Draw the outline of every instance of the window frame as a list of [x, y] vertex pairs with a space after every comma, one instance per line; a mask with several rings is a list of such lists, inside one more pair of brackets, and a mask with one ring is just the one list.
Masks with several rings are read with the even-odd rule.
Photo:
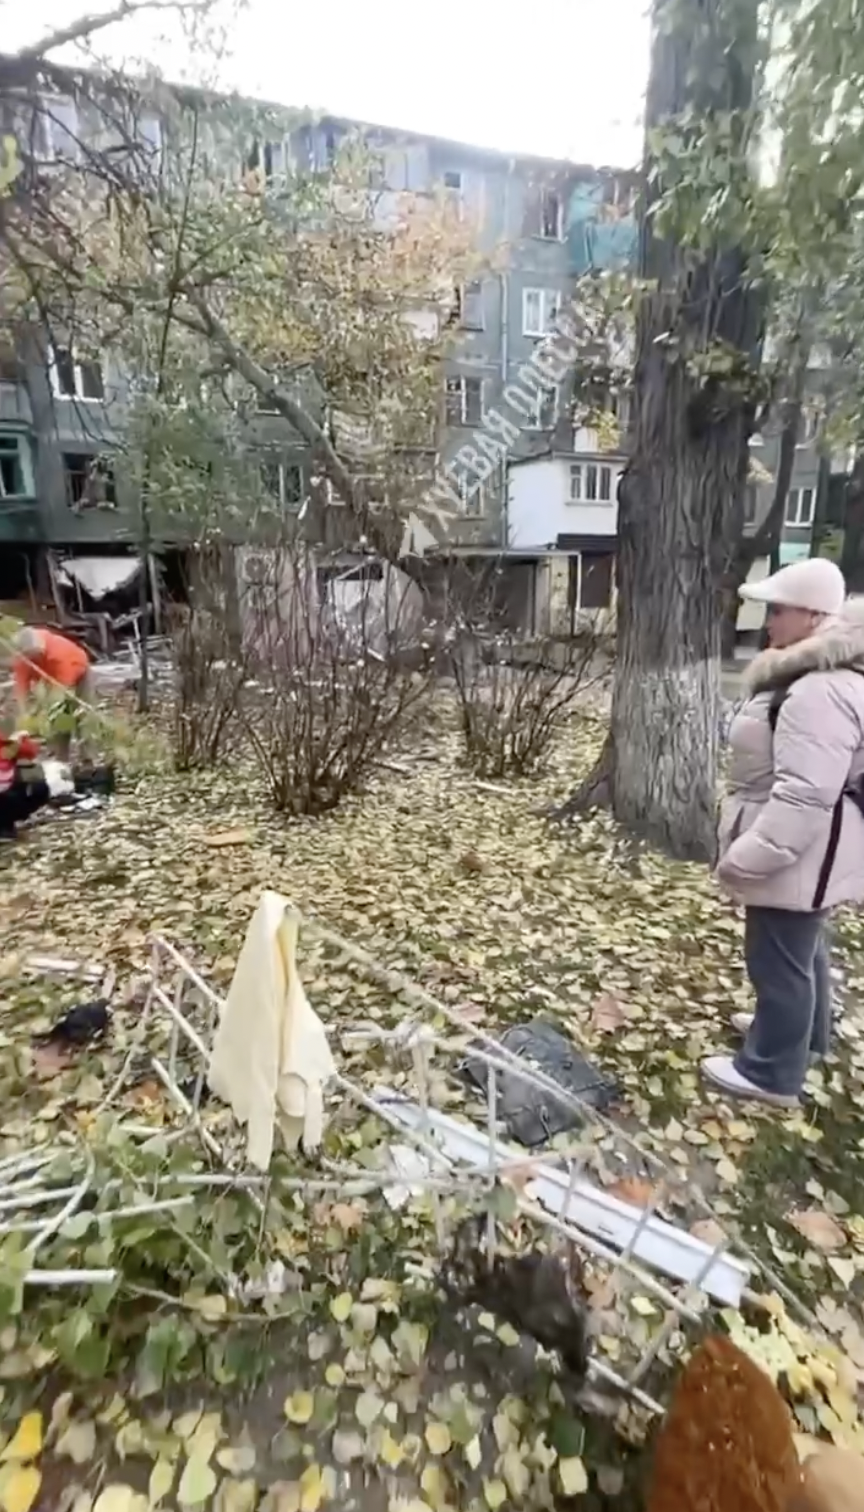
[[[457, 425], [475, 428], [483, 424], [484, 409], [483, 379], [468, 375], [461, 374], [445, 376], [445, 423], [449, 425]], [[469, 418], [468, 384], [476, 384], [479, 404], [479, 413], [477, 418]], [[457, 392], [456, 384], [460, 395], [459, 418], [454, 418], [449, 409], [448, 402], [449, 397]]]
[[[117, 493], [117, 477], [114, 463], [109, 454], [96, 451], [74, 451], [64, 450], [60, 453], [67, 507], [76, 515], [87, 509], [116, 510], [118, 506]], [[90, 479], [101, 468], [106, 469], [110, 484], [111, 497], [106, 496], [104, 500], [87, 501], [86, 492]], [[71, 479], [74, 475], [68, 464], [68, 459], [79, 459], [83, 465], [81, 471], [84, 477], [84, 482], [80, 497], [76, 499], [72, 495]]]
[[[543, 339], [554, 332], [554, 323], [563, 303], [561, 290], [544, 286], [527, 286], [522, 289], [522, 335], [534, 339]], [[539, 324], [544, 328], [536, 330], [529, 325], [528, 310], [529, 301], [536, 296], [539, 302]], [[547, 309], [549, 300], [553, 301], [551, 315]]]
[[[573, 505], [588, 505], [600, 507], [610, 506], [616, 502], [616, 489], [614, 485], [616, 471], [611, 463], [594, 460], [586, 460], [570, 463], [568, 504]], [[589, 493], [589, 476], [594, 473], [594, 494]], [[607, 490], [604, 496], [603, 486], [605, 482]]]
[[[269, 496], [273, 498], [278, 505], [281, 512], [289, 514], [299, 514], [302, 509], [305, 495], [303, 469], [300, 463], [288, 461], [282, 456], [265, 456], [261, 460], [260, 465], [263, 485]], [[276, 492], [269, 488], [265, 479], [264, 470], [268, 466], [276, 469], [278, 477], [278, 491]], [[297, 485], [297, 498], [289, 498], [287, 487], [287, 476], [289, 472], [296, 475]]]
[[28, 438], [20, 433], [10, 430], [1, 430], [0, 435], [0, 453], [14, 456], [22, 486], [20, 491], [7, 492], [0, 472], [0, 503], [34, 497], [32, 470], [32, 460], [29, 454]]
[[[64, 346], [52, 341], [49, 345], [48, 365], [49, 383], [53, 397], [68, 402], [88, 404], [105, 404], [105, 376], [103, 358], [88, 359], [82, 364], [76, 360], [73, 344]], [[84, 366], [98, 371], [101, 394], [97, 396], [84, 394], [82, 390], [82, 374]], [[74, 393], [68, 393], [61, 387], [59, 377], [59, 355], [62, 353], [66, 354], [72, 371]]]
[[[562, 193], [553, 186], [547, 185], [540, 188], [538, 206], [538, 224], [537, 239], [560, 243], [563, 239], [564, 206]], [[555, 233], [550, 233], [545, 229], [546, 223], [546, 211], [547, 203], [550, 198], [555, 201]]]
[[[802, 486], [788, 489], [784, 510], [784, 524], [791, 528], [811, 528], [815, 517], [816, 497], [816, 486]], [[805, 496], [809, 496], [809, 510], [806, 518], [801, 517], [801, 507]], [[790, 514], [790, 505], [794, 497], [796, 505], [794, 518]]]
[[[34, 110], [34, 129], [29, 137], [33, 161], [45, 166], [62, 162], [77, 162], [80, 157], [80, 143], [78, 138], [80, 115], [76, 100], [70, 96], [47, 92], [39, 94]], [[70, 110], [72, 130], [51, 112], [59, 106]], [[65, 155], [60, 144], [64, 141], [70, 143], [70, 149]]]
[[[557, 421], [559, 412], [559, 384], [550, 384], [539, 388], [533, 396], [534, 407], [526, 423], [526, 428], [533, 430], [544, 432], [553, 430]], [[548, 423], [544, 423], [543, 408], [544, 401], [551, 402], [551, 417]]]
[[482, 518], [486, 511], [485, 484], [483, 480], [473, 478], [468, 474], [464, 472], [459, 474], [456, 480], [456, 488], [462, 501], [463, 508], [462, 513], [464, 518]]

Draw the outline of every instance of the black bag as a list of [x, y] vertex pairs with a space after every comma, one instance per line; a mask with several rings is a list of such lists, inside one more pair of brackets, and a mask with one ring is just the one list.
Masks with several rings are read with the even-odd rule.
[[[844, 799], [850, 798], [864, 818], [864, 779], [860, 779], [843, 788], [832, 812], [828, 843], [818, 878], [812, 906], [814, 912], [819, 911], [822, 907], [839, 845], [844, 813]], [[781, 709], [790, 692], [791, 683], [774, 691], [769, 704], [768, 719], [772, 737], [775, 733]], [[860, 674], [864, 677], [864, 669], [850, 668]]]

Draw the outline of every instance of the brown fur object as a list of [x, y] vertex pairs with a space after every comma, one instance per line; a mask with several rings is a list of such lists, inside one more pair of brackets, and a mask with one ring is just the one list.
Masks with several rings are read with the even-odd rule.
[[768, 1376], [745, 1354], [727, 1339], [716, 1335], [703, 1343], [690, 1359], [679, 1380], [657, 1442], [647, 1512], [785, 1512], [802, 1478], [795, 1448], [789, 1411]]
[[830, 1447], [812, 1456], [804, 1467], [801, 1488], [792, 1496], [786, 1512], [864, 1512], [864, 1457], [838, 1448]]

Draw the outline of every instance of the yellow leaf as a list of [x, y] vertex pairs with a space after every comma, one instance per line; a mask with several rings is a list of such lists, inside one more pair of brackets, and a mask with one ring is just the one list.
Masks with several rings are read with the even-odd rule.
[[311, 1393], [300, 1391], [286, 1398], [283, 1407], [284, 1415], [289, 1422], [299, 1425], [306, 1425], [310, 1420], [314, 1411], [314, 1397]]
[[316, 1462], [307, 1467], [300, 1478], [300, 1512], [316, 1512], [324, 1498], [324, 1488], [321, 1471]]
[[85, 1420], [69, 1423], [59, 1437], [56, 1446], [56, 1454], [68, 1456], [76, 1465], [84, 1464], [94, 1456], [96, 1445], [96, 1431], [94, 1422]]
[[827, 1262], [830, 1267], [845, 1287], [850, 1287], [855, 1279], [856, 1269], [854, 1261], [850, 1259], [844, 1259], [834, 1256], [829, 1256]]
[[476, 1470], [479, 1466], [482, 1460], [482, 1452], [479, 1438], [476, 1435], [464, 1446], [463, 1453], [467, 1463], [472, 1470]]
[[29, 1512], [35, 1501], [41, 1487], [41, 1472], [34, 1466], [17, 1465], [8, 1474], [4, 1474], [0, 1491], [0, 1503], [4, 1512]]
[[504, 1504], [507, 1498], [507, 1487], [503, 1481], [495, 1479], [493, 1480], [484, 1480], [484, 1497], [488, 1507], [494, 1512]]
[[120, 1483], [111, 1483], [102, 1490], [94, 1505], [93, 1512], [131, 1512], [136, 1502], [136, 1494], [131, 1486]]
[[174, 1479], [174, 1466], [167, 1460], [161, 1457], [154, 1464], [150, 1474], [148, 1486], [148, 1495], [150, 1506], [155, 1507], [168, 1494], [172, 1487]]
[[656, 1312], [654, 1304], [646, 1297], [638, 1295], [632, 1298], [630, 1304], [632, 1310], [641, 1316], [646, 1317], [654, 1316]]
[[516, 1347], [520, 1342], [520, 1337], [516, 1330], [510, 1324], [505, 1322], [497, 1330], [497, 1337], [502, 1344], [509, 1347]]
[[254, 1512], [258, 1497], [258, 1489], [254, 1479], [242, 1479], [226, 1478], [220, 1484], [213, 1503], [213, 1512]]
[[562, 1490], [565, 1496], [572, 1497], [584, 1494], [588, 1488], [588, 1478], [582, 1459], [575, 1457], [561, 1459], [558, 1464], [558, 1469]]
[[217, 1484], [216, 1474], [207, 1460], [196, 1456], [188, 1459], [182, 1473], [177, 1493], [178, 1502], [184, 1506], [197, 1506], [206, 1501], [213, 1495]]
[[174, 1430], [181, 1439], [187, 1439], [194, 1431], [201, 1420], [202, 1412], [200, 1408], [178, 1416], [174, 1421], [173, 1426]]
[[445, 1422], [431, 1421], [426, 1425], [424, 1436], [430, 1453], [437, 1455], [444, 1455], [450, 1450], [452, 1443], [451, 1431]]
[[333, 1299], [330, 1304], [330, 1313], [337, 1322], [341, 1323], [346, 1321], [350, 1315], [353, 1303], [353, 1298], [350, 1292], [343, 1292]]
[[29, 1460], [36, 1457], [41, 1452], [43, 1441], [43, 1421], [41, 1412], [34, 1411], [26, 1414], [20, 1421], [13, 1437], [0, 1456], [0, 1460], [5, 1461], [13, 1460], [18, 1461]]
[[400, 1444], [394, 1439], [389, 1430], [385, 1430], [382, 1436], [378, 1451], [378, 1458], [384, 1462], [387, 1466], [394, 1469], [398, 1467], [403, 1458], [403, 1452]]
[[343, 1384], [346, 1378], [346, 1374], [342, 1365], [337, 1362], [332, 1362], [325, 1368], [325, 1380], [328, 1385], [332, 1387], [337, 1388]]
[[433, 1509], [439, 1509], [447, 1500], [449, 1489], [448, 1480], [440, 1466], [434, 1463], [429, 1463], [424, 1468], [421, 1475], [421, 1490]]
[[199, 1313], [208, 1321], [217, 1321], [226, 1315], [228, 1305], [226, 1297], [220, 1293], [201, 1297], [196, 1305]]
[[243, 1476], [253, 1469], [256, 1459], [256, 1451], [253, 1445], [248, 1445], [230, 1446], [219, 1450], [216, 1455], [217, 1463], [230, 1474], [236, 1476]]

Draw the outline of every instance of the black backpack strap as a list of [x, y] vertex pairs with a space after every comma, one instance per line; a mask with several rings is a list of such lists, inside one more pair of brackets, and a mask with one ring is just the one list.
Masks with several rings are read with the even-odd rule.
[[769, 705], [768, 716], [769, 724], [772, 735], [775, 733], [780, 711], [789, 694], [790, 689], [788, 685], [777, 689], [773, 693]]

